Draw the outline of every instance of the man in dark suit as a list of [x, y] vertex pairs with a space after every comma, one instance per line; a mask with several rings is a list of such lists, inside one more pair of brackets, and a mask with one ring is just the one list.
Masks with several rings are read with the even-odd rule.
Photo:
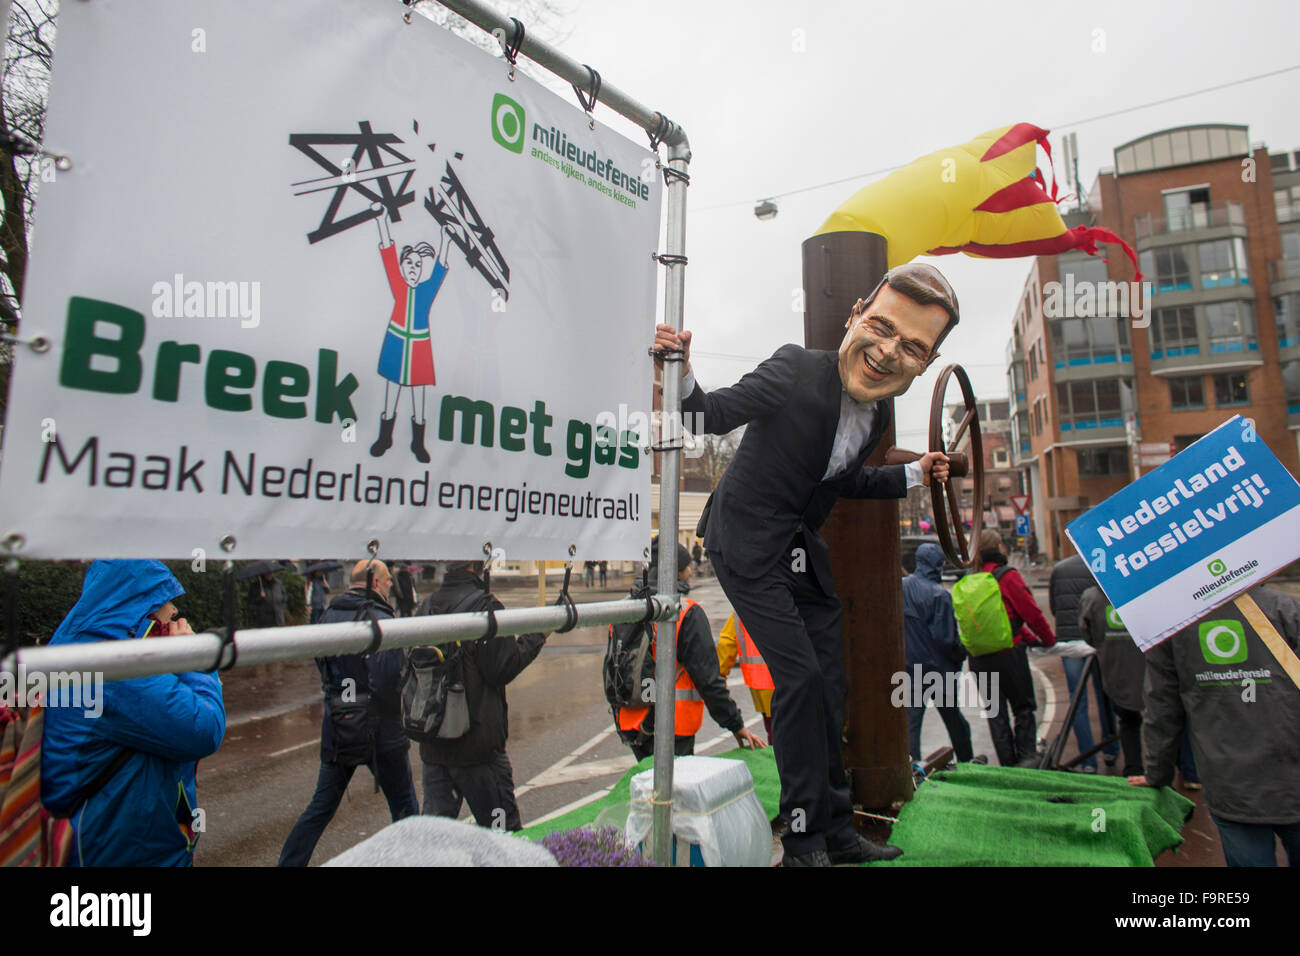
[[890, 424], [888, 398], [901, 394], [938, 357], [938, 347], [960, 317], [954, 292], [938, 270], [922, 263], [893, 268], [866, 300], [853, 306], [838, 353], [786, 345], [733, 386], [707, 393], [696, 385], [689, 363], [690, 333], [659, 325], [654, 349], [683, 353], [682, 410], [698, 431], [721, 435], [748, 423], [741, 445], [707, 505], [704, 544], [722, 589], [747, 628], [774, 677], [773, 744], [782, 783], [781, 812], [786, 821], [785, 866], [818, 866], [892, 858], [902, 851], [866, 842], [852, 827], [852, 804], [840, 747], [846, 687], [838, 600], [831, 575], [829, 549], [817, 532], [838, 497], [903, 498], [909, 487], [948, 478], [948, 459], [932, 452], [914, 464], [873, 468], [863, 464]]

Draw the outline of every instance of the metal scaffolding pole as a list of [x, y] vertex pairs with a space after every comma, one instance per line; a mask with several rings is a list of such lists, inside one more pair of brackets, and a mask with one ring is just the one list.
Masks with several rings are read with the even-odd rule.
[[[51, 674], [92, 673], [107, 681], [169, 673], [212, 670], [219, 662], [228, 665], [233, 655], [217, 634], [204, 633], [147, 640], [107, 641], [21, 649], [0, 661], [0, 671]], [[239, 630], [234, 639], [238, 666], [365, 652], [375, 638], [370, 621], [360, 620], [351, 622]], [[484, 637], [488, 627], [487, 611], [378, 620], [376, 624], [382, 638], [376, 650], [447, 643]], [[504, 635], [555, 630], [566, 623], [568, 612], [562, 605], [496, 611], [497, 634]], [[644, 619], [648, 609], [644, 599], [576, 604], [577, 626], [593, 626]], [[652, 600], [655, 620], [670, 616], [675, 612], [671, 601], [655, 596]]]
[[[665, 361], [663, 368], [663, 388], [661, 444], [663, 451], [660, 485], [658, 594], [669, 598], [676, 607], [677, 544], [682, 436], [681, 403], [681, 362]], [[671, 820], [675, 739], [676, 629], [673, 621], [673, 640], [656, 641], [656, 695], [654, 769], [654, 858], [661, 863], [670, 863], [672, 853]], [[680, 331], [683, 325], [686, 209], [686, 170], [690, 157], [689, 146], [684, 143], [669, 148], [669, 168], [683, 175], [671, 175], [667, 193], [667, 257], [665, 283], [665, 322]]]

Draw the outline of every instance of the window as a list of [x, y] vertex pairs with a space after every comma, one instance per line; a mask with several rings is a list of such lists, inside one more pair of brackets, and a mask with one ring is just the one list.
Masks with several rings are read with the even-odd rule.
[[1194, 309], [1190, 306], [1174, 308], [1158, 309], [1154, 311], [1149, 333], [1152, 347], [1152, 359], [1199, 354], [1199, 342]]
[[1024, 365], [1020, 362], [1013, 362], [1010, 367], [1010, 381], [1013, 394], [1018, 401], [1025, 401], [1025, 380]]
[[1288, 261], [1293, 262], [1300, 261], [1300, 231], [1293, 230], [1281, 233], [1283, 253], [1283, 258]]
[[1192, 289], [1190, 268], [1186, 249], [1182, 246], [1170, 246], [1143, 252], [1140, 256], [1140, 270], [1146, 275], [1151, 277], [1156, 293], [1188, 290]]
[[1273, 306], [1279, 347], [1283, 348], [1300, 345], [1300, 292], [1284, 294], [1273, 299]]
[[1129, 350], [1128, 320], [1095, 315], [1090, 318], [1075, 318], [1053, 321], [1049, 323], [1053, 346], [1055, 368], [1093, 364], [1101, 364], [1132, 360]]
[[1058, 411], [1061, 432], [1097, 428], [1123, 427], [1121, 388], [1121, 379], [1112, 378], [1079, 382], [1057, 384]]
[[1013, 440], [1021, 455], [1029, 455], [1031, 451], [1031, 441], [1029, 429], [1030, 420], [1028, 413], [1022, 412], [1017, 414], [1012, 421], [1012, 430]]
[[1058, 261], [1061, 281], [1064, 286], [1068, 280], [1076, 288], [1085, 283], [1096, 285], [1107, 281], [1108, 277], [1107, 268], [1105, 262], [1093, 256], [1089, 256], [1081, 258], [1067, 259], [1063, 261]]
[[1168, 231], [1179, 231], [1189, 229], [1206, 227], [1209, 223], [1210, 197], [1208, 187], [1167, 193], [1164, 196], [1164, 207], [1166, 223]]
[[1300, 184], [1289, 188], [1274, 189], [1275, 211], [1278, 222], [1289, 222], [1300, 218]]
[[1102, 477], [1116, 475], [1128, 476], [1129, 472], [1128, 451], [1124, 446], [1108, 446], [1097, 448], [1079, 449], [1077, 453], [1079, 477]]
[[1213, 375], [1216, 406], [1242, 405], [1249, 404], [1249, 393], [1247, 381], [1247, 375], [1243, 372], [1233, 372]]
[[1249, 283], [1249, 279], [1244, 241], [1239, 238], [1198, 243], [1197, 248], [1202, 288], [1211, 288]]
[[1031, 345], [1029, 353], [1029, 379], [1034, 381], [1037, 377], [1037, 350], [1038, 344], [1037, 341]]
[[1300, 360], [1293, 360], [1282, 364], [1282, 376], [1287, 404], [1288, 414], [1300, 413]]
[[1257, 350], [1253, 312], [1253, 306], [1244, 300], [1207, 304], [1204, 308], [1211, 353], [1216, 354]]
[[[998, 468], [1005, 468], [1009, 466], [1009, 461], [1007, 451], [1005, 448], [1000, 447], [993, 450], [992, 457], [993, 467]], [[1009, 487], [1009, 479], [1005, 479]]]
[[1171, 407], [1176, 410], [1199, 408], [1205, 408], [1202, 376], [1195, 376], [1175, 377], [1169, 379], [1171, 398]]

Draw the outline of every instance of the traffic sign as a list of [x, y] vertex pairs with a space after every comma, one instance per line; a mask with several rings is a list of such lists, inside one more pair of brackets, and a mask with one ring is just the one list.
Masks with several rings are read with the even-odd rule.
[[1020, 515], [1024, 515], [1028, 513], [1031, 497], [1030, 495], [1012, 495], [1008, 497], [1010, 501]]
[[1016, 534], [1026, 536], [1030, 533], [1029, 518], [1028, 514], [1021, 514], [1016, 516]]

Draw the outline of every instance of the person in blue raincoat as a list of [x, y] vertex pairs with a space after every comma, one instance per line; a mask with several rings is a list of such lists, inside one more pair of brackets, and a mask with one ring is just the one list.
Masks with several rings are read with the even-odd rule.
[[[188, 866], [193, 860], [196, 761], [217, 751], [225, 734], [225, 711], [220, 681], [215, 673], [188, 672], [105, 682], [94, 710], [72, 705], [51, 693], [43, 727], [41, 801], [54, 813], [71, 815], [74, 837], [70, 866]], [[80, 599], [56, 631], [50, 646], [192, 633], [171, 602], [185, 591], [164, 564], [150, 560], [95, 561], [87, 571]]]
[[[907, 702], [909, 730], [909, 747], [913, 761], [921, 761], [921, 730], [927, 702], [936, 707], [947, 728], [957, 761], [968, 762], [974, 759], [970, 726], [953, 699], [948, 699], [948, 691], [955, 686], [952, 676], [960, 673], [967, 652], [959, 640], [951, 596], [941, 583], [944, 554], [939, 545], [927, 542], [919, 546], [915, 554], [916, 571], [902, 580], [907, 677]], [[929, 692], [937, 683], [926, 680], [929, 674], [938, 674], [938, 694]]]

